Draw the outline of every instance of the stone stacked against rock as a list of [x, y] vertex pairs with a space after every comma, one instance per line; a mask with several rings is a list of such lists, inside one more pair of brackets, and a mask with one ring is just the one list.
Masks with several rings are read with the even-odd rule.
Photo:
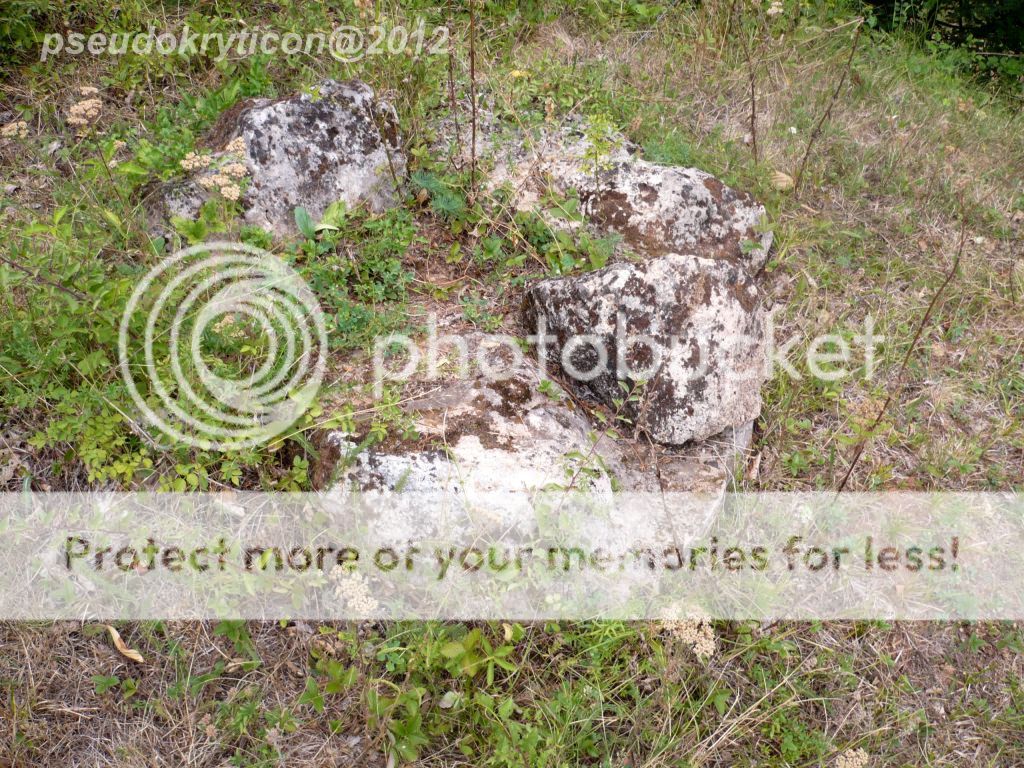
[[729, 428], [744, 430], [761, 411], [760, 389], [770, 372], [766, 306], [756, 278], [766, 263], [773, 235], [756, 230], [766, 211], [747, 195], [735, 192], [710, 175], [695, 169], [657, 166], [616, 148], [597, 172], [587, 171], [586, 139], [563, 138], [564, 155], [540, 160], [545, 180], [563, 192], [576, 190], [592, 229], [620, 234], [633, 257], [591, 273], [537, 281], [526, 293], [525, 312], [528, 328], [552, 334], [548, 357], [561, 365], [564, 382], [578, 393], [612, 407], [642, 381], [637, 401], [624, 404], [624, 415], [656, 442], [672, 445], [704, 440]]
[[414, 417], [421, 440], [432, 447], [415, 445], [359, 450], [351, 436], [333, 432], [324, 448], [331, 466], [341, 464], [342, 470], [330, 481], [365, 491], [400, 491], [414, 493], [465, 493], [471, 496], [501, 493], [529, 493], [546, 489], [565, 489], [609, 496], [615, 488], [637, 492], [676, 491], [718, 493], [725, 477], [718, 456], [728, 455], [730, 446], [718, 443], [683, 457], [661, 458], [658, 473], [652, 472], [653, 461], [647, 446], [633, 445], [623, 449], [615, 440], [601, 435], [569, 397], [542, 393], [543, 375], [534, 359], [520, 355], [510, 359], [508, 346], [496, 345], [483, 334], [468, 339], [469, 360], [487, 359], [486, 369], [497, 375], [484, 375], [480, 370], [430, 390], [430, 394], [411, 398], [405, 407]]
[[[325, 436], [320, 487], [336, 483], [365, 490], [486, 493], [562, 487], [608, 495], [615, 489], [638, 491], [721, 491], [737, 449], [745, 449], [761, 407], [760, 390], [770, 370], [766, 304], [758, 282], [772, 243], [772, 233], [759, 230], [765, 208], [697, 169], [656, 165], [638, 157], [622, 136], [606, 136], [604, 158], [592, 151], [586, 127], [517, 135], [496, 124], [480, 138], [496, 165], [490, 183], [513, 191], [512, 205], [547, 217], [542, 201], [556, 195], [578, 194], [584, 222], [548, 221], [553, 226], [584, 227], [597, 235], [618, 234], [622, 240], [610, 265], [598, 271], [536, 281], [524, 295], [526, 332], [542, 338], [543, 360], [520, 356], [503, 377], [486, 376], [479, 370], [429, 383], [429, 397], [403, 396], [422, 439], [360, 449], [357, 436], [337, 433]], [[155, 215], [157, 232], [175, 215], [193, 220], [211, 195], [239, 200], [245, 221], [286, 237], [295, 232], [295, 207], [304, 207], [314, 221], [336, 200], [380, 211], [398, 203], [405, 166], [395, 111], [362, 82], [325, 82], [312, 92], [284, 99], [247, 101], [226, 112], [207, 141], [213, 152], [192, 153], [182, 166], [191, 176], [162, 190]], [[608, 422], [621, 437], [593, 425], [573, 397], [551, 398], [550, 378], [556, 378], [581, 400], [597, 401], [616, 413]], [[487, 354], [489, 339], [476, 335], [470, 346]]]
[[698, 169], [654, 164], [630, 153], [624, 138], [613, 141], [614, 147], [605, 158], [595, 159], [588, 152], [589, 140], [568, 129], [541, 142], [543, 154], [539, 163], [539, 175], [562, 194], [575, 190], [590, 224], [600, 232], [621, 234], [625, 246], [643, 257], [652, 258], [671, 253], [699, 255], [703, 257], [739, 260], [754, 275], [766, 264], [773, 237], [770, 231], [758, 232], [757, 228], [766, 211], [747, 194], [733, 190], [715, 177]]

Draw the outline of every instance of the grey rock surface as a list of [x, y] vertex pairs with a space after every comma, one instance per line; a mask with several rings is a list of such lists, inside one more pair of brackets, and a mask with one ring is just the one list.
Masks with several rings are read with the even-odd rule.
[[320, 85], [316, 99], [307, 94], [283, 100], [259, 103], [241, 113], [237, 133], [245, 139], [246, 164], [253, 177], [245, 196], [245, 217], [248, 222], [283, 233], [294, 229], [293, 211], [296, 206], [305, 206], [315, 221], [326, 207], [337, 200], [343, 200], [351, 206], [364, 202], [371, 210], [382, 211], [397, 201], [393, 171], [400, 179], [404, 172], [405, 161], [400, 149], [397, 115], [391, 105], [375, 99], [372, 89], [361, 81], [339, 83], [328, 81]]
[[586, 138], [564, 144], [564, 151], [543, 166], [543, 170], [561, 191], [574, 189], [578, 192], [584, 213], [599, 229], [620, 234], [629, 248], [644, 256], [658, 256], [670, 253], [696, 254], [705, 258], [738, 259], [754, 274], [765, 265], [772, 242], [772, 233], [756, 231], [766, 210], [747, 194], [731, 189], [714, 176], [698, 169], [654, 164], [629, 153], [623, 141], [593, 168], [585, 155], [589, 143]]
[[[221, 150], [213, 153], [214, 164], [237, 156], [248, 173], [241, 200], [245, 222], [265, 228], [282, 237], [295, 233], [294, 209], [302, 205], [316, 221], [330, 204], [342, 200], [352, 207], [363, 203], [376, 213], [398, 202], [394, 179], [403, 177], [405, 166], [395, 109], [389, 103], [376, 99], [371, 87], [359, 81], [342, 82], [326, 81], [315, 90], [315, 96], [308, 93], [277, 100], [250, 100], [228, 111], [214, 130], [215, 136], [210, 143], [222, 148], [241, 137], [245, 147], [237, 155]], [[183, 181], [174, 182], [164, 189], [150, 223], [155, 234], [162, 234], [161, 227], [173, 216], [195, 219], [203, 202], [216, 192], [202, 185], [203, 176], [217, 171], [207, 168]]]
[[769, 372], [767, 315], [757, 283], [737, 261], [671, 254], [638, 263], [619, 263], [588, 274], [543, 280], [528, 288], [524, 306], [528, 327], [551, 337], [547, 357], [562, 369], [563, 381], [581, 395], [590, 396], [610, 407], [624, 398], [623, 381], [631, 389], [637, 381], [645, 382], [636, 401], [624, 404], [623, 413], [657, 442], [674, 445], [703, 440], [756, 418], [761, 408], [760, 390]]
[[515, 144], [490, 142], [485, 148], [492, 153], [496, 167], [490, 186], [506, 185], [515, 191], [515, 204], [520, 210], [536, 209], [544, 193], [552, 189], [563, 196], [575, 189], [590, 226], [600, 233], [621, 234], [625, 246], [640, 256], [656, 256], [674, 253], [738, 260], [754, 275], [765, 266], [773, 240], [772, 231], [759, 231], [767, 211], [748, 194], [732, 189], [714, 176], [699, 169], [655, 164], [640, 157], [639, 150], [618, 133], [608, 137], [607, 153], [593, 153], [585, 129], [570, 127]]
[[173, 219], [195, 220], [199, 218], [201, 209], [208, 198], [207, 192], [191, 179], [172, 181], [159, 188], [156, 201], [147, 212], [148, 229], [152, 238], [161, 237], [169, 243], [174, 231], [172, 224]]
[[[562, 489], [584, 491], [607, 497], [615, 490], [654, 492], [667, 491], [721, 493], [726, 481], [725, 446], [706, 446], [679, 456], [658, 456], [648, 445], [610, 438], [594, 428], [568, 396], [554, 397], [540, 393], [542, 375], [535, 361], [521, 355], [510, 361], [506, 345], [488, 368], [507, 371], [508, 377], [497, 380], [478, 371], [443, 384], [438, 391], [412, 401], [407, 407], [414, 414], [421, 445], [374, 447], [359, 451], [351, 436], [335, 432], [327, 438], [339, 455], [342, 468], [333, 482], [338, 486], [365, 491], [443, 492], [470, 495]], [[488, 337], [478, 337], [472, 341], [473, 356], [481, 348], [490, 350]]]

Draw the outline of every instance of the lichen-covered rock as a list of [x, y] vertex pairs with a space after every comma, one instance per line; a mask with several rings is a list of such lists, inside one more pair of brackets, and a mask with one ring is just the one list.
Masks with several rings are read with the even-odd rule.
[[[577, 455], [590, 451], [590, 427], [584, 415], [542, 394], [536, 365], [517, 350], [490, 347], [486, 338], [473, 337], [470, 348], [472, 361], [482, 352], [496, 376], [473, 371], [410, 403], [418, 431], [427, 447], [372, 449], [359, 453], [342, 474], [339, 482], [365, 490], [392, 490], [484, 494], [497, 491], [528, 492], [559, 485], [581, 487], [606, 494], [611, 492], [611, 481], [595, 456], [591, 472], [583, 471], [573, 480], [582, 464]], [[336, 435], [332, 439], [345, 448], [345, 435]]]
[[709, 258], [732, 258], [744, 263], [754, 274], [765, 265], [772, 242], [772, 233], [756, 231], [766, 210], [749, 195], [732, 189], [710, 174], [693, 168], [657, 165], [629, 155], [624, 143], [617, 140], [606, 158], [587, 158], [589, 139], [582, 138], [565, 144], [565, 151], [546, 163], [543, 169], [561, 190], [574, 189], [578, 191], [584, 212], [598, 227], [620, 234], [631, 249], [644, 256], [663, 256], [670, 253], [690, 253]]
[[421, 438], [414, 445], [393, 444], [359, 451], [351, 436], [335, 432], [328, 437], [325, 453], [342, 467], [332, 482], [339, 486], [364, 491], [443, 492], [473, 496], [502, 492], [519, 493], [561, 488], [609, 497], [614, 489], [630, 491], [674, 491], [718, 493], [724, 489], [728, 452], [724, 445], [683, 456], [657, 456], [649, 452], [649, 446], [629, 445], [602, 436], [568, 398], [541, 393], [542, 374], [534, 360], [521, 354], [512, 359], [507, 343], [496, 349], [485, 336], [471, 342], [473, 360], [481, 347], [488, 351], [489, 369], [503, 372], [500, 380], [479, 370], [462, 379], [450, 381], [408, 404]]
[[316, 99], [307, 93], [295, 98], [256, 105], [240, 114], [238, 134], [245, 139], [246, 164], [253, 177], [245, 196], [246, 219], [249, 223], [267, 227], [278, 232], [294, 227], [293, 211], [296, 206], [304, 206], [315, 220], [334, 201], [343, 200], [350, 205], [365, 203], [371, 210], [380, 211], [396, 203], [395, 178], [404, 173], [405, 162], [400, 150], [397, 115], [390, 104], [376, 100], [370, 87], [361, 82], [337, 83], [330, 80], [319, 87]]
[[621, 234], [624, 244], [637, 255], [655, 257], [670, 253], [693, 254], [707, 258], [738, 260], [754, 275], [766, 264], [773, 239], [771, 231], [759, 231], [766, 209], [746, 193], [734, 190], [712, 175], [698, 169], [655, 164], [640, 157], [638, 149], [615, 132], [605, 136], [603, 151], [594, 151], [585, 127], [566, 129], [516, 143], [491, 140], [485, 147], [493, 154], [496, 170], [492, 177], [491, 186], [507, 186], [515, 191], [514, 205], [521, 210], [541, 208], [538, 201], [552, 190], [564, 195], [574, 189], [579, 196], [582, 212], [596, 232]]
[[390, 104], [376, 99], [370, 86], [358, 81], [343, 82], [325, 81], [315, 91], [315, 96], [307, 93], [284, 99], [247, 101], [225, 114], [215, 129], [211, 142], [218, 151], [200, 158], [206, 162], [194, 176], [166, 188], [152, 222], [154, 231], [160, 232], [160, 219], [168, 220], [173, 216], [195, 218], [203, 201], [224, 191], [233, 196], [234, 178], [222, 185], [206, 183], [219, 166], [236, 158], [245, 167], [247, 182], [238, 177], [244, 220], [282, 236], [295, 233], [294, 209], [301, 206], [317, 221], [329, 204], [342, 200], [351, 206], [363, 204], [378, 212], [397, 203], [396, 180], [404, 174], [405, 167], [395, 110]]
[[659, 443], [675, 445], [708, 438], [730, 427], [740, 427], [759, 415], [761, 404], [760, 389], [769, 372], [767, 316], [757, 284], [745, 269], [735, 261], [671, 254], [639, 263], [619, 263], [588, 274], [539, 281], [526, 294], [527, 326], [549, 336], [548, 359], [560, 367], [567, 385], [612, 407], [624, 398], [623, 381], [630, 389], [638, 381], [645, 382], [636, 400], [624, 403], [621, 411]]
[[198, 219], [203, 205], [209, 196], [195, 181], [189, 179], [170, 182], [161, 186], [158, 190], [154, 200], [150, 200], [146, 208], [147, 226], [150, 236], [154, 238], [162, 238], [166, 242], [170, 242], [174, 232], [173, 221], [179, 219], [194, 221]]
[[659, 166], [640, 159], [632, 159], [593, 176], [562, 161], [553, 166], [560, 173], [554, 177], [563, 188], [578, 190], [584, 214], [600, 228], [621, 235], [629, 248], [644, 256], [659, 256], [671, 253], [695, 253], [707, 258], [733, 258], [745, 263], [752, 273], [759, 271], [766, 263], [772, 240], [771, 232], [758, 233], [755, 229], [766, 211], [747, 194], [736, 192], [711, 175], [693, 168]]

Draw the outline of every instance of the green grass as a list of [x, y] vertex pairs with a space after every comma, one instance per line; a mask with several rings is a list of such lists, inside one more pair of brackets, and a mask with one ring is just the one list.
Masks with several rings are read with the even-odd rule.
[[1005, 625], [942, 628], [930, 633], [881, 622], [762, 626], [746, 622], [715, 624], [713, 654], [697, 656], [691, 634], [676, 627], [605, 622], [561, 625], [397, 623], [384, 627], [278, 625], [223, 622], [205, 633], [193, 625], [138, 624], [120, 627], [126, 642], [147, 657], [147, 665], [129, 665], [104, 647], [105, 629], [93, 624], [71, 632], [5, 628], [5, 642], [20, 638], [25, 652], [95, 653], [99, 672], [72, 666], [65, 680], [39, 680], [30, 697], [13, 685], [14, 756], [26, 762], [41, 756], [53, 741], [39, 727], [52, 716], [47, 702], [57, 696], [72, 711], [104, 711], [118, 726], [104, 733], [85, 723], [60, 718], [50, 724], [98, 761], [137, 754], [173, 721], [187, 724], [160, 743], [167, 760], [193, 754], [206, 763], [251, 766], [303, 765], [309, 751], [322, 750], [358, 765], [377, 765], [385, 753], [424, 765], [541, 766], [638, 764], [656, 766], [718, 764], [783, 766], [832, 764], [845, 751], [865, 749], [874, 765], [966, 765], [965, 736], [981, 765], [1006, 765], [1020, 758], [1017, 734], [1024, 723], [1024, 694], [1016, 677], [1002, 675], [1003, 657], [1023, 647], [1019, 628]]

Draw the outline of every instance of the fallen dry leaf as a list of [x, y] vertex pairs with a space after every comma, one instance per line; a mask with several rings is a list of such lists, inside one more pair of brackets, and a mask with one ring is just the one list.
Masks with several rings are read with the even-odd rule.
[[22, 464], [19, 458], [13, 452], [5, 451], [0, 451], [0, 487], [5, 486], [14, 477], [17, 470]]
[[128, 648], [121, 637], [118, 631], [111, 625], [105, 625], [110, 635], [116, 650], [125, 657], [139, 663], [144, 663], [144, 657], [136, 650]]
[[773, 171], [771, 178], [771, 185], [776, 189], [782, 191], [792, 189], [794, 185], [794, 179], [786, 173], [779, 171]]

